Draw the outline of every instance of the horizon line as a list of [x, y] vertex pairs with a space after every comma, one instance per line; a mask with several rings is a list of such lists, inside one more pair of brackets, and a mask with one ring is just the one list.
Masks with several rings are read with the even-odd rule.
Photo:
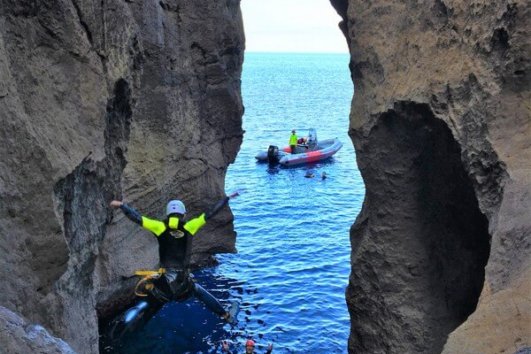
[[255, 54], [340, 54], [349, 55], [351, 54], [347, 51], [343, 52], [333, 51], [325, 51], [321, 52], [315, 51], [280, 51], [272, 50], [274, 51], [258, 50], [244, 50], [244, 53]]

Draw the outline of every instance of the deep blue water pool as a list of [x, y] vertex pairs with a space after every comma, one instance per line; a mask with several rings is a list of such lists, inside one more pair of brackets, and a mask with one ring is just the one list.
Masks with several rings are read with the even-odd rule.
[[[245, 137], [236, 161], [229, 169], [226, 179], [226, 192], [244, 187], [245, 192], [230, 204], [234, 214], [238, 254], [218, 255], [220, 266], [195, 273], [197, 281], [225, 303], [230, 299], [237, 299], [241, 304], [238, 326], [224, 325], [195, 300], [168, 304], [140, 331], [123, 339], [121, 343], [104, 351], [111, 353], [220, 353], [220, 340], [230, 340], [233, 349], [243, 353], [243, 342], [250, 336], [258, 343], [258, 353], [264, 352], [268, 343], [274, 343], [274, 353], [345, 353], [350, 326], [344, 294], [350, 270], [350, 252], [349, 229], [360, 210], [364, 195], [364, 186], [356, 166], [354, 150], [347, 134], [350, 106], [353, 90], [348, 67], [348, 54], [278, 54], [246, 53], [242, 82], [242, 91], [245, 108], [244, 123]], [[311, 127], [317, 128], [318, 139], [337, 137], [343, 142], [343, 147], [332, 159], [315, 165], [289, 169], [273, 168], [255, 162], [254, 155], [271, 144], [286, 146], [292, 128], [301, 136]], [[315, 178], [304, 178], [309, 169], [314, 173]], [[326, 172], [328, 178], [321, 180], [321, 172]]]

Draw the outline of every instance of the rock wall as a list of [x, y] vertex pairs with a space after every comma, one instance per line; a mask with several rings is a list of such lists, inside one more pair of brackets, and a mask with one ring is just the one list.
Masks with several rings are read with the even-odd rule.
[[366, 185], [366, 196], [362, 211], [351, 230], [352, 270], [346, 295], [352, 323], [348, 347], [350, 353], [511, 353], [531, 344], [531, 260], [529, 256], [531, 235], [531, 160], [530, 69], [530, 5], [528, 1], [445, 0], [425, 1], [419, 0], [387, 1], [331, 0], [343, 20], [340, 27], [345, 34], [351, 53], [350, 69], [356, 90], [352, 105], [349, 132], [356, 148], [358, 163]]
[[[80, 353], [98, 353], [97, 308], [101, 315], [114, 305], [112, 299], [124, 297], [131, 282], [130, 276], [136, 268], [155, 266], [157, 261], [157, 241], [125, 219], [120, 212], [114, 213], [108, 207], [109, 200], [123, 198], [149, 216], [162, 217], [165, 203], [171, 198], [183, 199], [192, 214], [206, 208], [224, 195], [224, 178], [227, 167], [234, 159], [242, 141], [240, 81], [244, 42], [239, 0], [214, 1], [150, 0], [64, 0], [56, 1], [0, 0], [0, 273], [4, 286], [0, 296], [0, 304], [51, 330], [53, 334], [66, 340]], [[214, 252], [235, 252], [231, 212], [227, 209], [208, 225], [192, 246], [194, 264], [205, 263]]]
[[69, 345], [60, 339], [53, 337], [41, 326], [27, 323], [24, 319], [4, 307], [0, 307], [0, 343], [2, 344], [1, 353], [8, 354], [33, 353], [46, 354], [76, 354]]

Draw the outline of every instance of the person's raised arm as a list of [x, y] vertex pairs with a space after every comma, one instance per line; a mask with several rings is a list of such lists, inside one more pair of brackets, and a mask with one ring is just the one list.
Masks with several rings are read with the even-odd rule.
[[137, 210], [121, 201], [113, 200], [110, 204], [111, 207], [116, 208], [120, 208], [129, 219], [155, 234], [156, 236], [160, 236], [166, 228], [164, 223], [160, 221], [148, 218], [141, 215]]
[[230, 195], [224, 198], [219, 201], [209, 209], [206, 213], [202, 213], [200, 216], [190, 220], [184, 225], [185, 229], [190, 232], [191, 235], [195, 235], [199, 229], [205, 225], [207, 220], [211, 218], [215, 215], [227, 204], [229, 200], [239, 195], [239, 192], [235, 192]]
[[216, 214], [227, 204], [229, 200], [239, 196], [242, 190], [241, 189], [232, 193], [228, 196], [222, 199], [215, 204], [210, 210], [205, 213], [205, 219], [207, 220], [212, 217]]
[[219, 212], [228, 202], [230, 198], [227, 196], [219, 201], [210, 208], [205, 214], [205, 220], [207, 220], [211, 218]]
[[121, 201], [116, 200], [112, 200], [114, 201], [111, 201], [110, 206], [114, 208], [120, 208], [129, 219], [134, 222], [140, 225], [142, 225], [142, 217], [140, 213], [137, 210]]
[[271, 342], [268, 346], [268, 348], [265, 354], [271, 354], [273, 349], [273, 345]]
[[222, 341], [222, 348], [223, 352], [227, 353], [231, 353], [229, 351], [229, 343], [228, 345], [227, 341]]

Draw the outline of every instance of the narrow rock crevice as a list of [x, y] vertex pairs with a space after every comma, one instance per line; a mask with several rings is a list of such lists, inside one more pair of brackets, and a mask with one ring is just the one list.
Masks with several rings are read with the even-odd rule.
[[64, 227], [64, 235], [68, 242], [71, 252], [80, 252], [86, 248], [87, 243], [91, 244], [104, 237], [104, 228], [111, 215], [108, 209], [108, 201], [112, 198], [114, 191], [121, 190], [120, 183], [123, 170], [127, 163], [125, 156], [129, 136], [132, 113], [131, 106], [131, 91], [128, 84], [125, 80], [121, 79], [116, 82], [114, 90], [114, 97], [108, 102], [106, 117], [106, 127], [104, 132], [106, 157], [101, 161], [93, 161], [90, 154], [78, 165], [74, 171], [56, 184], [55, 193], [62, 211]]
[[[54, 189], [58, 213], [63, 219], [63, 232], [68, 245], [70, 259], [68, 268], [57, 284], [57, 290], [60, 296], [65, 299], [62, 310], [66, 317], [80, 316], [96, 323], [95, 304], [95, 297], [96, 291], [94, 281], [95, 268], [100, 245], [106, 233], [106, 226], [112, 218], [112, 213], [109, 209], [108, 204], [116, 192], [121, 190], [121, 178], [127, 162], [125, 156], [129, 138], [132, 113], [131, 106], [132, 102], [131, 93], [128, 82], [122, 79], [116, 82], [113, 95], [107, 106], [106, 118], [106, 126], [104, 131], [105, 143], [105, 158], [100, 161], [94, 161], [91, 154], [84, 158], [74, 171], [58, 182]], [[81, 314], [71, 314], [71, 308], [81, 307], [86, 312]], [[93, 323], [93, 328], [98, 325]]]
[[89, 25], [87, 23], [83, 18], [83, 14], [78, 4], [75, 0], [72, 0], [72, 4], [74, 8], [80, 24], [83, 29], [85, 32], [88, 40], [91, 46], [94, 47], [92, 32], [90, 29]]
[[474, 311], [483, 286], [485, 269], [490, 249], [490, 238], [487, 219], [480, 211], [472, 184], [462, 164], [460, 147], [443, 121], [436, 119], [428, 105], [411, 102], [398, 102], [393, 109], [381, 114], [367, 137], [352, 133], [357, 149], [358, 162], [367, 188], [367, 194], [362, 211], [351, 231], [353, 266], [347, 296], [352, 322], [352, 332], [349, 342], [349, 351], [357, 353], [398, 352], [417, 353], [440, 353], [448, 335]]

